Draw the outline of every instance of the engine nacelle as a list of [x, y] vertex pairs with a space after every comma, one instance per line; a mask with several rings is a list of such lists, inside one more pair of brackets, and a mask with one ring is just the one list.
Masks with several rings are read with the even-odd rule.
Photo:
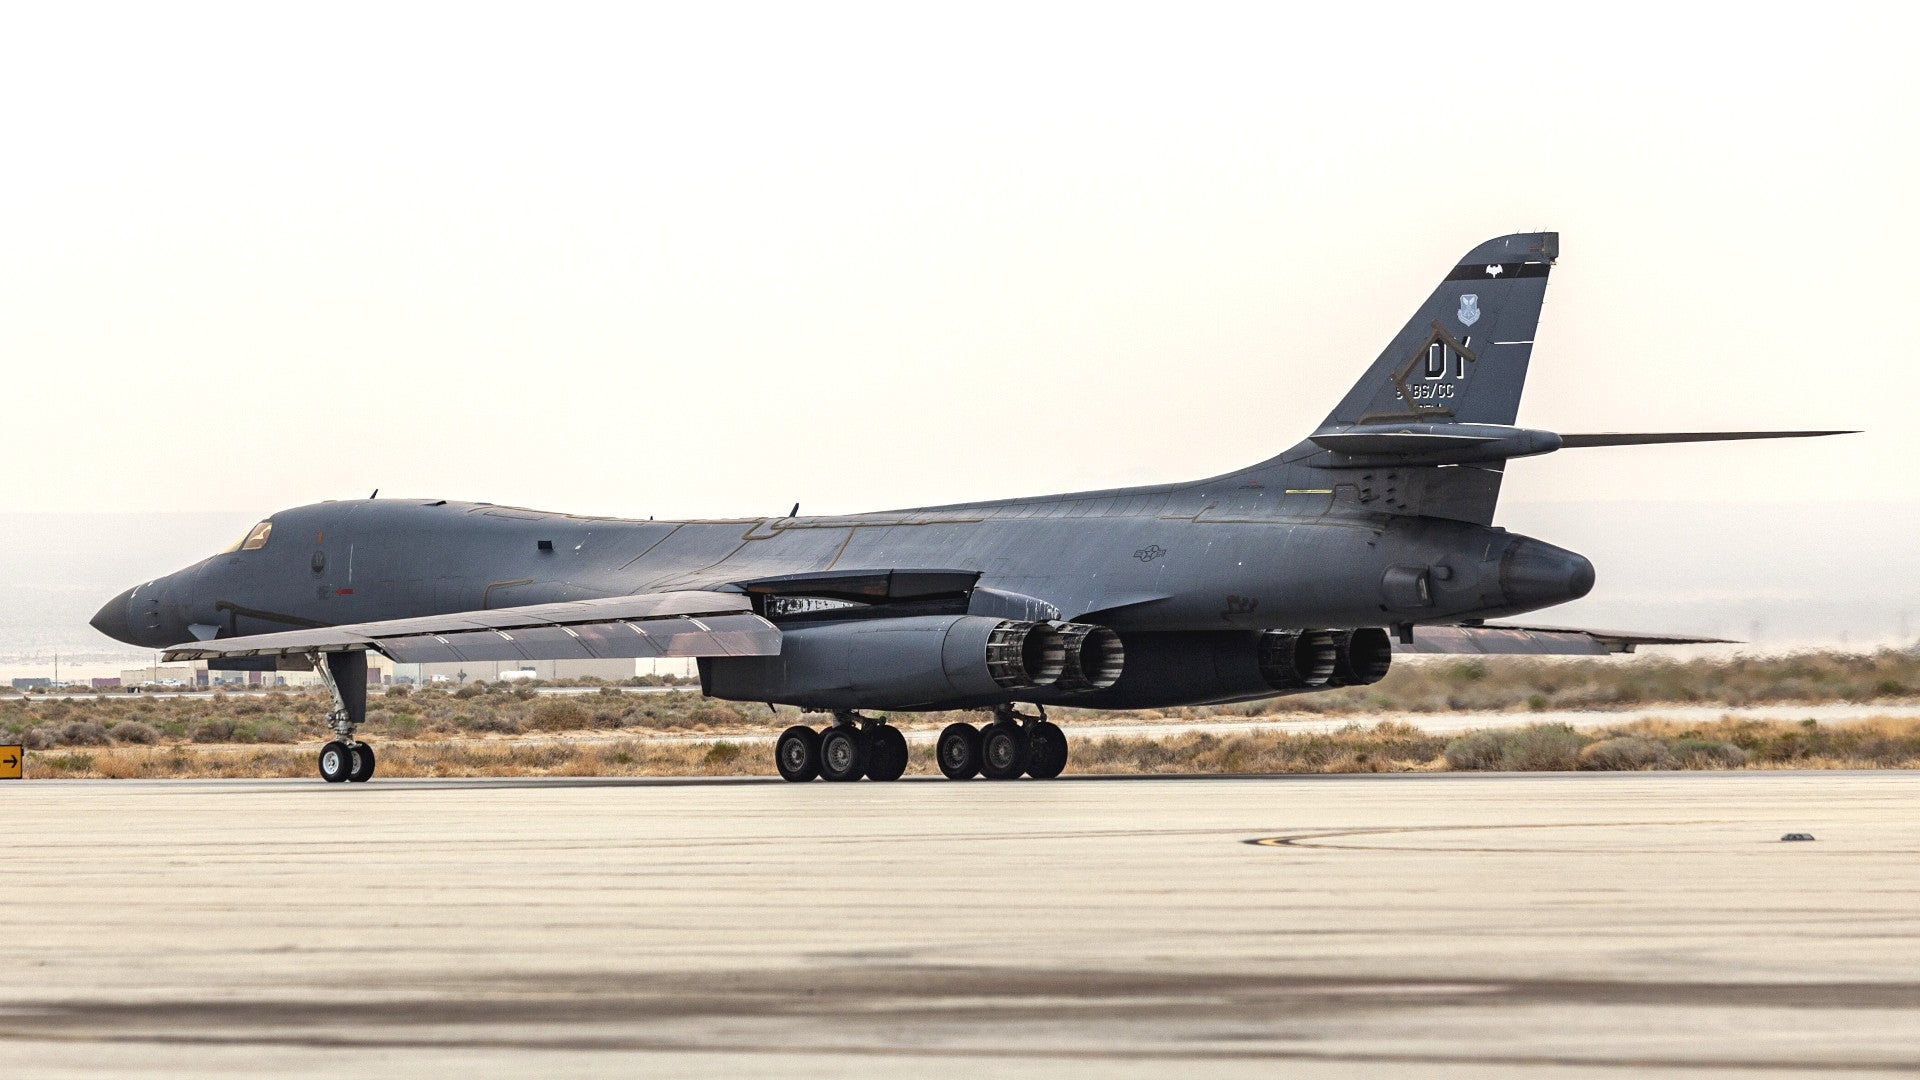
[[1376, 682], [1386, 674], [1391, 664], [1391, 642], [1385, 631], [1375, 627], [1348, 631], [1305, 630], [1300, 631], [1130, 632], [1127, 636], [1124, 674], [1108, 688], [1044, 698], [1093, 708], [1128, 709], [1237, 702]]
[[[966, 707], [1010, 701], [1059, 683], [1068, 670], [1068, 650], [1062, 630], [1077, 624], [1051, 624], [962, 615], [949, 615], [855, 620], [783, 626], [781, 652], [776, 656], [702, 658], [700, 668], [704, 693], [717, 698], [785, 704], [818, 709], [928, 709]], [[1088, 635], [1080, 635], [1080, 656], [1086, 657]]]
[[1267, 631], [1260, 638], [1259, 671], [1272, 690], [1287, 692], [1377, 683], [1389, 671], [1392, 657], [1391, 640], [1380, 627], [1337, 631]]
[[1391, 640], [1385, 630], [1377, 627], [1333, 632], [1334, 657], [1329, 686], [1369, 685], [1380, 681], [1390, 670], [1392, 658]]
[[1110, 688], [1117, 683], [1124, 669], [1125, 651], [1119, 635], [1110, 628], [1090, 624], [1056, 623], [1051, 625], [1059, 634], [1064, 650], [1064, 669], [1055, 689], [1069, 692]]
[[1334, 673], [1337, 660], [1337, 649], [1333, 634], [1326, 631], [1306, 631], [1294, 632], [1273, 630], [1261, 634], [1258, 645], [1258, 669], [1267, 686], [1274, 691], [1290, 691], [1325, 687]]

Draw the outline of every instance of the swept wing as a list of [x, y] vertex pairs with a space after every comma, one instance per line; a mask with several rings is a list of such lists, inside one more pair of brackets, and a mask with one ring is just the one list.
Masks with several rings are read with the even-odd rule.
[[1559, 655], [1599, 655], [1611, 653], [1632, 653], [1639, 645], [1731, 644], [1727, 639], [1681, 635], [1502, 624], [1415, 626], [1412, 644], [1396, 642], [1393, 651], [1408, 654]]
[[751, 610], [747, 596], [702, 590], [643, 594], [342, 625], [324, 628], [184, 643], [165, 650], [166, 661], [259, 657], [307, 657], [315, 653], [376, 650], [401, 663], [769, 655], [779, 654], [780, 631]]

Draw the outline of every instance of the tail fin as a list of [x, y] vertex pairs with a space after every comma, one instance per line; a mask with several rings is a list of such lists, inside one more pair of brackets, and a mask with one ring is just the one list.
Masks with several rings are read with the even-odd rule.
[[1337, 431], [1356, 424], [1427, 423], [1513, 424], [1516, 417], [1550, 270], [1558, 254], [1558, 233], [1524, 233], [1499, 237], [1479, 245], [1462, 258], [1322, 424], [1320, 432]]

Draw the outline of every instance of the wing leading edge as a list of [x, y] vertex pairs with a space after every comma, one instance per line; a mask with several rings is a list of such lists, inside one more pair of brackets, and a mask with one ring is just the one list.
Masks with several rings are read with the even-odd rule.
[[184, 643], [165, 650], [166, 661], [260, 657], [306, 658], [316, 653], [376, 650], [401, 663], [777, 655], [780, 650], [780, 630], [750, 610], [750, 601], [740, 594], [684, 590], [342, 625], [316, 629]]

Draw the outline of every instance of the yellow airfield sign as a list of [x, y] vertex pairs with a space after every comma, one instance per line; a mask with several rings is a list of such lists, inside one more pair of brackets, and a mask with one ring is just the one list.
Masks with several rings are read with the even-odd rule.
[[0, 779], [22, 779], [25, 758], [24, 749], [22, 745], [0, 745]]

